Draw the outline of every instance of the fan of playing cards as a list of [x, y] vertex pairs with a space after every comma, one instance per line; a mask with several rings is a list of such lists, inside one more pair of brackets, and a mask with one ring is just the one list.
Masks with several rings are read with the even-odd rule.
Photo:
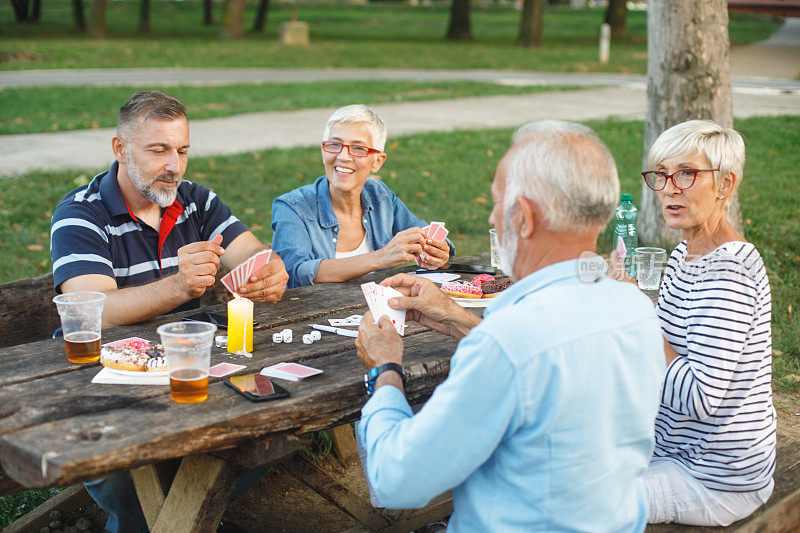
[[400, 335], [404, 335], [405, 328], [406, 310], [397, 310], [388, 306], [388, 299], [404, 296], [394, 288], [379, 285], [373, 282], [360, 285], [376, 324], [378, 323], [380, 318], [385, 315], [389, 318], [397, 331]]
[[[427, 238], [436, 241], [444, 241], [449, 232], [445, 227], [444, 222], [436, 222], [432, 221], [429, 226], [422, 228], [422, 232], [425, 234]], [[419, 257], [415, 257], [415, 261], [418, 266], [422, 266], [422, 262]]]
[[228, 274], [221, 278], [221, 282], [231, 293], [235, 294], [237, 289], [245, 285], [253, 274], [261, 270], [268, 263], [271, 256], [272, 249], [260, 251], [233, 269]]

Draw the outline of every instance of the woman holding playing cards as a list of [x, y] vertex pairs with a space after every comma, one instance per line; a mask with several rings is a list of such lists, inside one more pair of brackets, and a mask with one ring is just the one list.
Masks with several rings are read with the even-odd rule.
[[273, 248], [284, 261], [290, 277], [288, 288], [324, 282], [342, 282], [376, 270], [390, 268], [412, 261], [428, 269], [436, 269], [446, 264], [456, 251], [451, 241], [439, 237], [446, 233], [444, 229], [428, 232], [424, 221], [416, 217], [384, 183], [369, 177], [380, 169], [387, 157], [383, 151], [387, 135], [385, 125], [373, 111], [362, 105], [351, 105], [336, 110], [328, 120], [324, 131], [321, 153], [326, 174], [309, 184], [282, 195], [273, 202], [272, 210]]

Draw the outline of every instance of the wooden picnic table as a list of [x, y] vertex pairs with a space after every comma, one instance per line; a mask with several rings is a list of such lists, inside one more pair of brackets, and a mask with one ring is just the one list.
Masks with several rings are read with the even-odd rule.
[[[131, 470], [150, 531], [205, 531], [215, 529], [242, 468], [263, 467], [296, 452], [299, 434], [331, 428], [335, 445], [357, 462], [352, 431], [346, 423], [356, 419], [367, 398], [363, 380], [364, 369], [356, 355], [353, 338], [322, 332], [322, 339], [309, 345], [301, 343], [301, 335], [311, 331], [309, 324], [366, 312], [366, 303], [359, 285], [367, 281], [380, 281], [394, 272], [383, 270], [345, 283], [316, 285], [287, 291], [281, 303], [255, 303], [254, 349], [252, 358], [231, 355], [221, 348], [212, 348], [211, 364], [227, 361], [245, 364], [250, 372], [278, 362], [302, 362], [324, 370], [323, 374], [297, 382], [280, 382], [292, 395], [286, 399], [264, 402], [249, 401], [216, 378], [211, 378], [208, 400], [193, 405], [171, 402], [168, 386], [91, 384], [91, 380], [102, 367], [99, 363], [78, 365], [67, 362], [63, 340], [52, 339], [1, 349], [0, 357], [0, 489], [11, 490], [8, 477], [27, 488], [46, 488], [96, 479], [120, 470]], [[412, 404], [425, 401], [449, 372], [449, 362], [458, 342], [410, 322], [405, 337], [404, 366], [408, 376], [406, 394]], [[350, 514], [369, 529], [410, 529], [411, 522], [391, 518], [347, 493], [347, 487], [324, 483], [325, 476], [317, 476], [310, 461], [296, 460], [295, 474], [318, 486], [321, 495]], [[157, 327], [196, 311], [169, 314], [142, 324], [104, 329], [102, 341], [107, 342], [134, 336], [158, 341]], [[290, 344], [272, 344], [272, 334], [291, 327], [295, 341]], [[181, 459], [177, 474], [158, 466], [170, 459]], [[488, 263], [487, 254], [459, 258], [459, 262]], [[224, 303], [205, 310], [225, 314]], [[439, 500], [440, 512], [451, 503]]]

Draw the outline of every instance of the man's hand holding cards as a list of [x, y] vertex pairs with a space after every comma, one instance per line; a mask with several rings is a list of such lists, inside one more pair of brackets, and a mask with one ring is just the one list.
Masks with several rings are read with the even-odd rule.
[[362, 290], [376, 325], [382, 316], [387, 316], [399, 334], [404, 335], [405, 328], [406, 312], [405, 310], [392, 309], [388, 304], [389, 299], [402, 296], [404, 295], [395, 289], [374, 283], [370, 282], [361, 285]]
[[424, 252], [419, 256], [414, 259], [418, 266], [432, 270], [441, 267], [448, 261], [450, 249], [445, 239], [449, 232], [445, 227], [444, 222], [436, 222], [432, 221], [429, 226], [422, 228], [422, 232], [426, 237], [426, 243], [424, 247]]

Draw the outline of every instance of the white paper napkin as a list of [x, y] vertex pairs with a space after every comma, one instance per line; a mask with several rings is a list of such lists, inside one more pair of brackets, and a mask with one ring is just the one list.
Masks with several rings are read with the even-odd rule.
[[111, 369], [103, 367], [103, 369], [95, 375], [91, 382], [101, 384], [121, 384], [144, 385], [169, 385], [169, 377], [166, 372], [140, 372], [141, 376], [123, 375], [112, 371]]

